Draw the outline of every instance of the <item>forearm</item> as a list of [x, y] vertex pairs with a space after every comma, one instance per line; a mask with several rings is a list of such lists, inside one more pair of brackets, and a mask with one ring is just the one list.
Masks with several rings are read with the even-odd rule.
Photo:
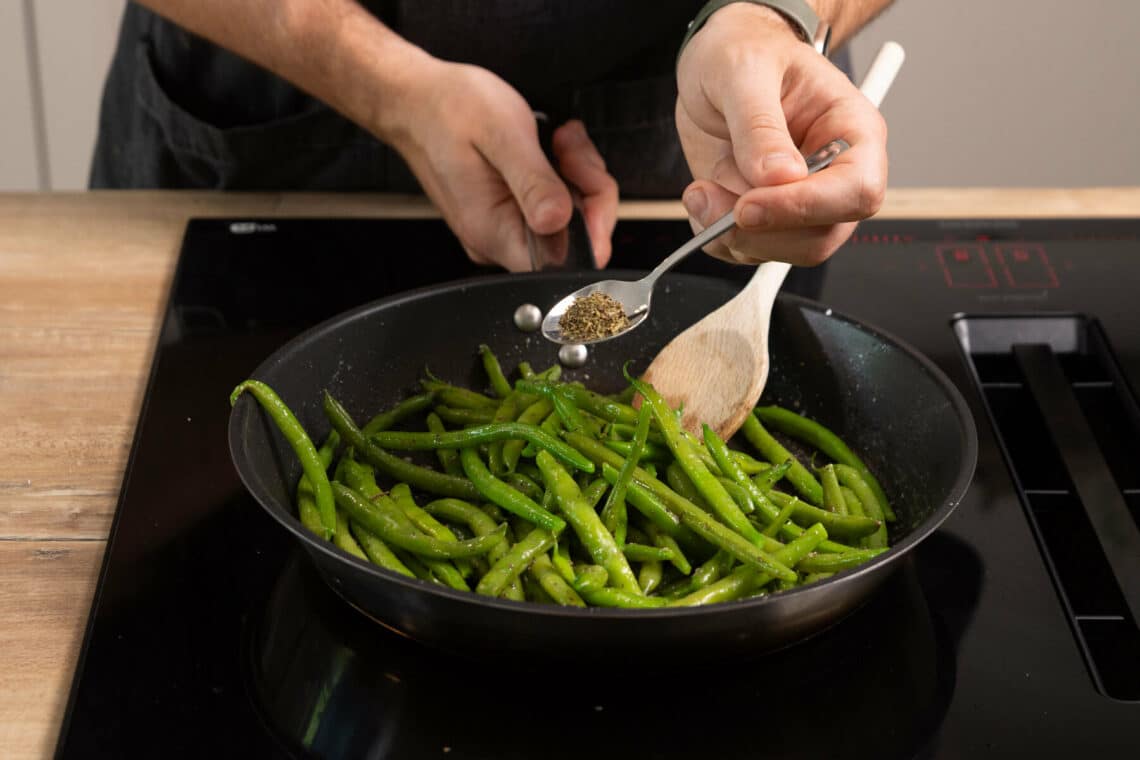
[[138, 0], [142, 4], [187, 29], [271, 71], [323, 101], [384, 139], [389, 139], [398, 127], [393, 119], [394, 107], [414, 85], [412, 81], [428, 54], [399, 37], [353, 0]]

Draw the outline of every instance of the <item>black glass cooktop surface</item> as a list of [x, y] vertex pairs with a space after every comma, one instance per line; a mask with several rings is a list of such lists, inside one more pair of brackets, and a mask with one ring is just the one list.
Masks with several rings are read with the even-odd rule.
[[[349, 608], [322, 583], [307, 557], [241, 488], [226, 446], [229, 391], [281, 343], [321, 320], [392, 292], [478, 274], [441, 222], [428, 220], [193, 220], [187, 231], [58, 748], [62, 758], [340, 757], [409, 758], [1054, 757], [1135, 750], [1140, 712], [1140, 639], [1135, 620], [1139, 581], [1131, 558], [1140, 514], [1140, 322], [1134, 284], [1140, 281], [1140, 220], [867, 222], [827, 266], [791, 284], [794, 289], [897, 336], [934, 360], [962, 390], [977, 421], [980, 449], [975, 482], [951, 518], [913, 553], [864, 607], [812, 639], [754, 660], [700, 666], [631, 656], [625, 666], [460, 659], [397, 637]], [[683, 221], [622, 221], [615, 234], [615, 268], [646, 269], [690, 234]], [[694, 256], [686, 270], [743, 281], [748, 271]]]

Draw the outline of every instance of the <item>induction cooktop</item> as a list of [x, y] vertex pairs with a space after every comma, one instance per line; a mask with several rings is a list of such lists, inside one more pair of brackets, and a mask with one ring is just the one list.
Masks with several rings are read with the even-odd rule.
[[[1140, 537], [1140, 322], [1134, 284], [1140, 281], [1140, 220], [867, 221], [824, 268], [795, 274], [787, 287], [892, 333], [933, 359], [962, 391], [978, 424], [980, 451], [975, 481], [951, 518], [916, 549], [866, 605], [820, 635], [753, 660], [700, 666], [631, 657], [621, 669], [458, 658], [396, 636], [349, 608], [323, 584], [306, 556], [242, 489], [225, 444], [229, 391], [277, 347], [304, 329], [352, 307], [402, 290], [490, 272], [468, 262], [456, 240], [439, 220], [197, 219], [186, 233], [57, 750], [61, 758], [343, 757], [418, 758], [1054, 757], [1136, 751], [1140, 710]], [[614, 268], [647, 269], [691, 234], [683, 221], [622, 220], [614, 234]], [[681, 270], [744, 283], [750, 271], [697, 255]]]

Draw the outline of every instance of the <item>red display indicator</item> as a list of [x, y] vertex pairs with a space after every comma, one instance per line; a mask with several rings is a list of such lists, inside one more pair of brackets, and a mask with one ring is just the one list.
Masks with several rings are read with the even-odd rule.
[[1041, 289], [1056, 288], [1060, 285], [1058, 278], [1043, 249], [1039, 244], [1017, 243], [1008, 243], [995, 246], [994, 252], [1005, 279], [1010, 287], [1024, 289]]
[[982, 244], [972, 243], [956, 243], [938, 246], [937, 255], [948, 287], [953, 288], [992, 289], [998, 287], [998, 282]]

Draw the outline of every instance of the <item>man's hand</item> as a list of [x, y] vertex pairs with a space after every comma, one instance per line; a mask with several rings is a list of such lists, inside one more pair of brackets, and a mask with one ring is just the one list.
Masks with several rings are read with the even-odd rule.
[[[856, 221], [875, 214], [882, 202], [887, 180], [886, 125], [877, 109], [833, 65], [798, 37], [786, 20], [770, 8], [749, 3], [734, 3], [716, 12], [686, 46], [679, 62], [676, 120], [685, 154], [695, 179], [682, 196], [695, 227], [702, 228], [734, 209], [738, 226], [705, 249], [711, 254], [730, 261], [753, 263], [776, 259], [809, 266], [823, 262], [850, 236]], [[800, 150], [808, 154], [836, 138], [843, 138], [852, 146], [826, 169], [809, 177]]]
[[[474, 261], [499, 264], [514, 272], [530, 269], [524, 224], [539, 234], [552, 234], [568, 225], [573, 203], [568, 189], [544, 155], [538, 141], [536, 118], [527, 103], [511, 86], [491, 72], [478, 67], [429, 59], [422, 60], [416, 86], [380, 136], [399, 151]], [[554, 132], [553, 150], [565, 178], [583, 192], [585, 217], [597, 259], [604, 264], [610, 257], [610, 238], [616, 218], [617, 186], [581, 123], [571, 121]]]
[[[511, 270], [529, 269], [524, 223], [540, 234], [552, 234], [565, 226], [571, 214], [571, 195], [539, 147], [535, 118], [524, 99], [503, 80], [483, 68], [440, 61], [395, 34], [355, 0], [139, 0], [153, 10], [272, 71], [319, 98], [400, 152], [474, 261], [499, 264]], [[581, 124], [570, 122], [554, 133], [554, 153], [564, 176], [583, 193], [586, 222], [599, 264], [609, 261], [610, 237], [616, 219], [617, 187]]]

